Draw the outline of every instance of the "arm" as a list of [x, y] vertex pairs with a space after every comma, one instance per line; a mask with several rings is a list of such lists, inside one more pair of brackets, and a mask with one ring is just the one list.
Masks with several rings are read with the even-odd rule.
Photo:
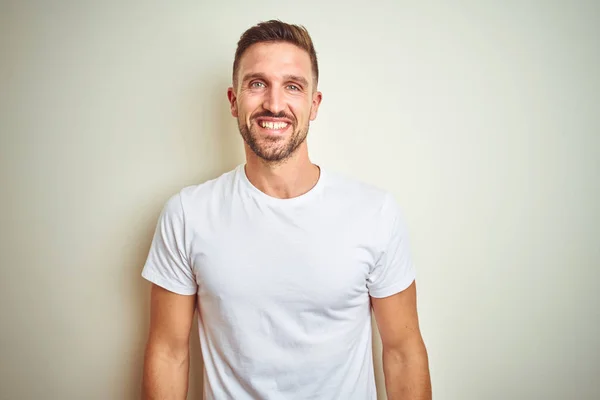
[[148, 341], [146, 346], [143, 375], [142, 394], [142, 400], [185, 400], [187, 395], [189, 370], [189, 342], [190, 332], [195, 306], [195, 296], [176, 294], [156, 285], [152, 285], [151, 296], [151, 317]]
[[401, 292], [388, 297], [380, 298], [371, 297], [374, 314], [381, 337], [383, 346], [383, 365], [386, 389], [388, 400], [431, 400], [432, 396], [427, 353], [419, 328], [416, 301], [416, 287], [414, 281], [408, 288]]

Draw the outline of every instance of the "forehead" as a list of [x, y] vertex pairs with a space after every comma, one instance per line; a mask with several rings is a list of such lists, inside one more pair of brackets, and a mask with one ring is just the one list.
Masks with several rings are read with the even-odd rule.
[[297, 75], [305, 77], [308, 81], [312, 81], [312, 71], [310, 57], [306, 51], [290, 43], [278, 42], [274, 43], [260, 43], [250, 46], [244, 53], [240, 61], [239, 76], [242, 80], [246, 74], [262, 73], [268, 76], [277, 77], [287, 75]]

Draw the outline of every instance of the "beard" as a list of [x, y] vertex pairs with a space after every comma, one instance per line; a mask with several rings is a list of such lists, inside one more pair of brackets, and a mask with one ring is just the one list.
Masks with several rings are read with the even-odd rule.
[[[292, 133], [288, 136], [272, 136], [266, 137], [257, 132], [258, 126], [256, 122], [250, 126], [241, 118], [238, 118], [238, 128], [243, 139], [250, 149], [260, 158], [269, 163], [281, 163], [290, 157], [306, 139], [309, 127], [309, 123], [302, 127], [297, 127], [295, 122], [291, 125]], [[260, 116], [266, 116], [264, 113]], [[251, 120], [255, 121], [257, 117]]]

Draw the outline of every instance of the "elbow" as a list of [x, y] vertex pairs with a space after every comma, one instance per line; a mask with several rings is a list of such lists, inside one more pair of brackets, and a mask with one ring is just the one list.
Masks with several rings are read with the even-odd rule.
[[388, 343], [390, 344], [383, 343], [383, 354], [384, 363], [386, 362], [397, 363], [406, 365], [423, 363], [428, 364], [428, 356], [426, 347], [421, 337], [406, 340], [396, 343]]
[[174, 343], [150, 339], [147, 343], [145, 351], [145, 358], [147, 363], [154, 361], [168, 364], [179, 367], [187, 365], [189, 361], [189, 343]]

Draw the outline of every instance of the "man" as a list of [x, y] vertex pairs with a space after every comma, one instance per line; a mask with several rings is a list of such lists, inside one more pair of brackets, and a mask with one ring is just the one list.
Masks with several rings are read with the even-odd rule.
[[383, 341], [383, 361], [387, 395], [390, 400], [431, 400], [427, 353], [419, 330], [416, 306], [415, 274], [409, 253], [405, 227], [394, 199], [386, 192], [341, 176], [310, 163], [306, 140], [310, 121], [316, 118], [322, 95], [317, 89], [318, 77], [317, 57], [310, 37], [305, 28], [270, 20], [249, 29], [240, 37], [233, 67], [233, 85], [227, 92], [232, 114], [236, 119], [245, 144], [246, 163], [216, 179], [184, 189], [168, 201], [161, 215], [142, 276], [152, 282], [150, 332], [145, 356], [143, 399], [185, 399], [188, 386], [189, 338], [193, 314], [198, 309], [199, 332], [204, 362], [204, 390], [206, 399], [320, 399], [361, 400], [377, 398], [372, 361], [370, 313], [372, 307]]

